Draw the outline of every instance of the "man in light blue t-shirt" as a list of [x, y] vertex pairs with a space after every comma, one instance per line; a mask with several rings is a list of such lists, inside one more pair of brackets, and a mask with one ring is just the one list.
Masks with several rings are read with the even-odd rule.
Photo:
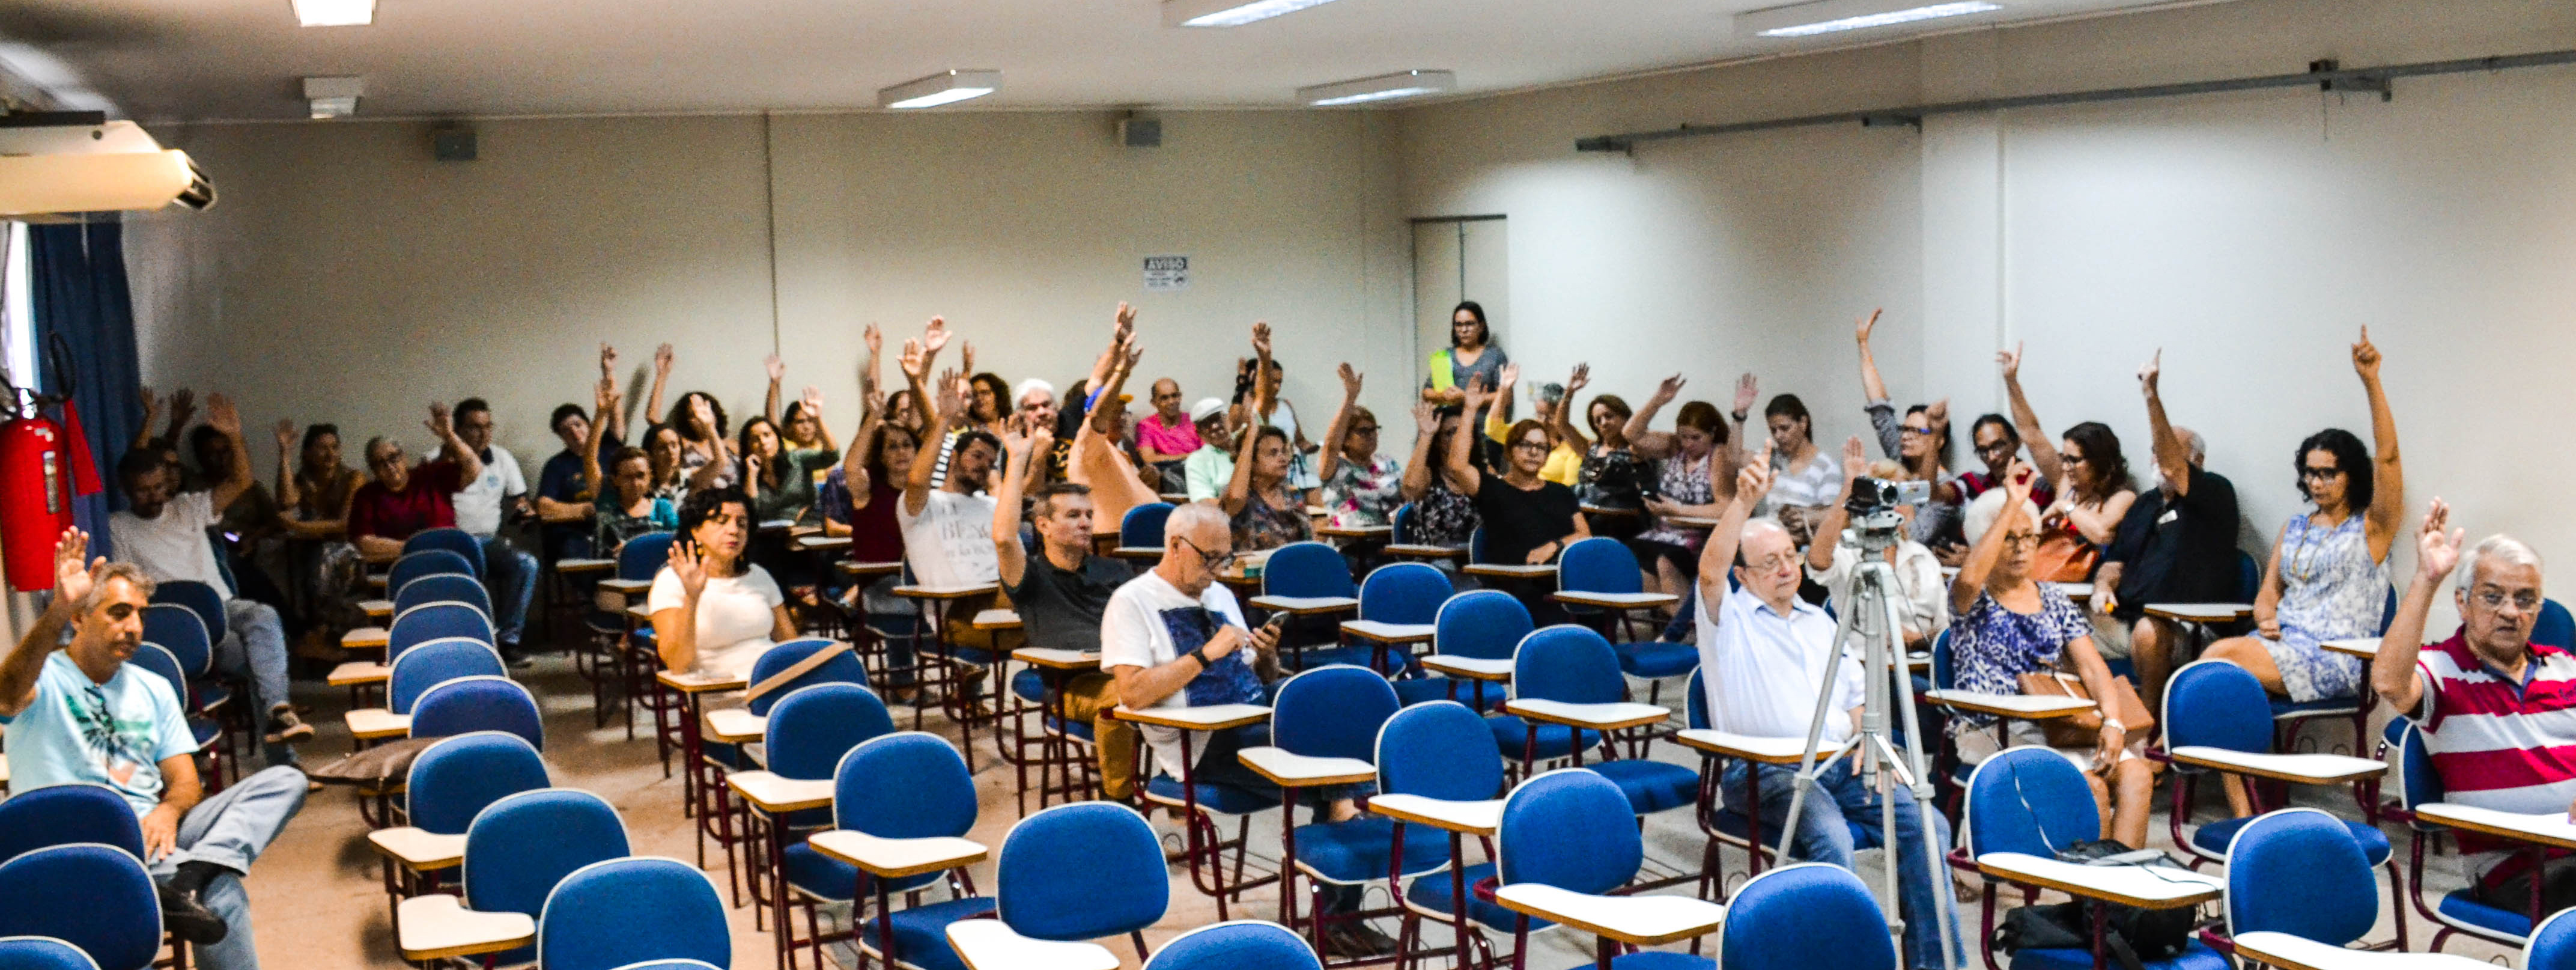
[[174, 686], [146, 668], [127, 663], [141, 644], [141, 615], [155, 584], [137, 565], [99, 561], [83, 566], [89, 536], [75, 528], [65, 532], [56, 550], [56, 587], [46, 610], [0, 664], [0, 731], [4, 729], [15, 791], [75, 783], [102, 785], [120, 794], [138, 815], [147, 864], [157, 883], [166, 927], [193, 945], [200, 964], [213, 970], [255, 970], [258, 964], [241, 876], [304, 803], [307, 781], [294, 767], [270, 767], [209, 798], [204, 797], [193, 759], [198, 748]]

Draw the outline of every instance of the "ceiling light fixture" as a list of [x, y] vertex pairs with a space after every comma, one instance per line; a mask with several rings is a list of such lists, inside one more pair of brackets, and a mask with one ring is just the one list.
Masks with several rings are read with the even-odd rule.
[[988, 95], [1000, 89], [1002, 79], [1000, 70], [951, 70], [879, 90], [880, 108], [895, 109], [928, 108]]
[[310, 118], [317, 120], [345, 117], [354, 114], [363, 91], [363, 79], [355, 76], [333, 76], [329, 77], [307, 77], [303, 79], [303, 92], [310, 109]]
[[1162, 6], [1164, 26], [1169, 27], [1235, 27], [1284, 15], [1327, 3], [1332, 0], [1185, 0], [1164, 0]]
[[1299, 88], [1296, 92], [1298, 99], [1312, 106], [1331, 106], [1355, 104], [1438, 93], [1455, 88], [1455, 74], [1447, 70], [1410, 70], [1385, 75]]
[[1798, 37], [1996, 11], [2002, 6], [1988, 0], [1962, 0], [1926, 4], [1918, 0], [1819, 0], [1735, 14], [1734, 23], [1737, 34], [1770, 37]]
[[376, 0], [290, 0], [301, 26], [310, 27], [367, 25], [372, 23]]

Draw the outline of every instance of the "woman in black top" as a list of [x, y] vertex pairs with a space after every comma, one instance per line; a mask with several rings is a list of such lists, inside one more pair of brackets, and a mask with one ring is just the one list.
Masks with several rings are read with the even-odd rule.
[[[1473, 496], [1483, 523], [1486, 549], [1482, 561], [1509, 564], [1537, 564], [1551, 562], [1570, 544], [1591, 535], [1578, 513], [1575, 493], [1570, 488], [1538, 477], [1552, 447], [1546, 428], [1537, 420], [1524, 419], [1512, 426], [1507, 436], [1501, 475], [1479, 472], [1471, 458], [1474, 434], [1453, 434], [1444, 472], [1460, 493]], [[1493, 393], [1479, 381], [1469, 387], [1466, 411], [1473, 414], [1492, 400]]]
[[1634, 412], [1624, 400], [1614, 394], [1598, 394], [1587, 407], [1585, 418], [1591, 432], [1589, 436], [1571, 420], [1571, 404], [1589, 381], [1588, 364], [1577, 364], [1567, 384], [1564, 403], [1551, 413], [1556, 437], [1581, 455], [1577, 495], [1581, 506], [1596, 510], [1586, 513], [1587, 524], [1606, 535], [1626, 539], [1642, 531], [1645, 522], [1643, 501], [1649, 473], [1624, 432]]

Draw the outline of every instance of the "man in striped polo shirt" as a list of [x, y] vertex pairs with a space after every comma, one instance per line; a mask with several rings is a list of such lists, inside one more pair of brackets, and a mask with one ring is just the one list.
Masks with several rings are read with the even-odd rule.
[[[2529, 638], [2543, 605], [2541, 559], [2529, 546], [2501, 534], [2484, 539], [2462, 556], [2462, 530], [2446, 530], [2448, 507], [2436, 498], [2419, 534], [2418, 567], [2372, 665], [2372, 684], [2382, 698], [2415, 718], [2451, 802], [2514, 813], [2576, 815], [2576, 657], [2566, 646], [2535, 644]], [[2524, 854], [2508, 854], [2503, 844], [2462, 832], [2458, 836], [2481, 901], [2517, 913], [2529, 907], [2534, 876]], [[2454, 601], [2463, 622], [2459, 631], [2438, 644], [2421, 647], [2427, 611], [2444, 575], [2454, 575]], [[2576, 858], [2555, 858], [2539, 873], [2543, 913], [2576, 905]]]

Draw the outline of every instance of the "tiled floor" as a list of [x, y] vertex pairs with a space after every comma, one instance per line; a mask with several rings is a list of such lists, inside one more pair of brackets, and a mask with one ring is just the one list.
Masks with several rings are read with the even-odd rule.
[[[263, 963], [277, 969], [402, 966], [391, 936], [387, 903], [352, 795], [334, 788], [317, 794], [255, 869], [249, 884]], [[695, 855], [690, 822], [680, 816], [679, 781], [664, 778], [648, 734], [627, 741], [623, 727], [593, 730], [588, 690], [558, 654], [519, 676], [545, 703], [548, 733], [547, 758], [559, 785], [583, 788], [605, 797], [622, 812], [637, 852], [690, 860]], [[1018, 816], [1013, 771], [993, 761], [990, 734], [978, 734], [982, 815], [971, 837], [995, 848]], [[1652, 818], [1647, 826], [1649, 869], [1667, 871], [1695, 867], [1703, 840], [1684, 811]], [[1217, 919], [1213, 902], [1190, 886], [1186, 870], [1174, 869], [1169, 913], [1147, 936], [1150, 945]], [[326, 759], [348, 749], [338, 718], [345, 701], [338, 690], [299, 684], [323, 733], [307, 750], [307, 758]], [[746, 908], [732, 912], [736, 968], [763, 970], [774, 965], [770, 936], [753, 930], [753, 914]], [[1547, 968], [1589, 965], [1590, 938], [1560, 933], [1540, 936], [1529, 966]], [[1278, 816], [1268, 813], [1255, 819], [1255, 856], [1276, 855]], [[1255, 890], [1233, 913], [1275, 919], [1275, 891]], [[2484, 959], [2503, 959], [2507, 951], [2474, 941], [2454, 940], [2446, 949]], [[2314, 804], [2350, 816], [2353, 805], [2345, 792], [2318, 793]], [[1863, 854], [1863, 874], [1876, 883], [1880, 852]], [[1125, 941], [1105, 941], [1133, 967], [1139, 962]], [[1960, 911], [1968, 933], [1975, 933], [1976, 908], [1964, 904]], [[974, 870], [979, 886], [992, 886], [990, 861]], [[2415, 919], [2414, 947], [2421, 950], [2430, 933]], [[720, 891], [724, 883], [721, 856], [709, 860]], [[2160, 812], [2152, 840], [2169, 846]], [[2391, 929], [2383, 907], [2382, 925], [2372, 938], [2385, 938]], [[1661, 757], [1683, 760], [1670, 746], [1658, 746]], [[2436, 893], [2458, 883], [2442, 873]], [[2405, 835], [2395, 832], [2401, 854]]]

